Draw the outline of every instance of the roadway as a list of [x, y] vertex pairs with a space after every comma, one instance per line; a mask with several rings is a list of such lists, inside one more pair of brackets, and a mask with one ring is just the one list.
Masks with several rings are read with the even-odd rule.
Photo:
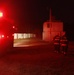
[[[69, 46], [69, 50], [67, 56], [65, 56], [61, 53], [55, 53], [54, 51], [53, 44], [44, 42], [39, 40], [37, 41], [35, 41], [31, 43], [32, 42], [29, 42], [29, 46], [21, 47], [20, 46], [16, 47], [15, 47], [12, 49], [7, 53], [6, 54], [5, 56], [1, 57], [0, 62], [0, 75], [74, 75], [74, 50], [73, 52], [74, 48], [74, 46], [73, 48], [74, 43], [70, 43]], [[28, 42], [25, 44], [24, 42], [19, 45], [24, 45], [28, 44]]]

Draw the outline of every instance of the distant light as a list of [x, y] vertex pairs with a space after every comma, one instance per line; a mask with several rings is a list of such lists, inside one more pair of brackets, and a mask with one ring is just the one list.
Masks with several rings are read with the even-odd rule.
[[0, 17], [3, 17], [3, 13], [1, 11], [0, 13]]
[[15, 28], [15, 26], [12, 27]]

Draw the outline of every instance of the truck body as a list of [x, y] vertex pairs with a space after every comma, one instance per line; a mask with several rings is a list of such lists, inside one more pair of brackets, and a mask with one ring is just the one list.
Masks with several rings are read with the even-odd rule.
[[3, 52], [4, 53], [12, 47], [13, 47], [13, 36], [14, 32], [13, 25], [9, 22], [3, 19], [1, 20], [0, 21], [0, 56]]

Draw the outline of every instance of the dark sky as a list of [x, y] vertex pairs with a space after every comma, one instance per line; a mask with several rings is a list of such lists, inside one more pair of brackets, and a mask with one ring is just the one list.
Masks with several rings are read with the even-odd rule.
[[18, 25], [21, 29], [25, 29], [23, 28], [30, 26], [28, 27], [38, 28], [42, 28], [42, 26], [43, 22], [47, 21], [49, 18], [49, 10], [51, 7], [52, 11], [53, 17], [54, 15], [56, 19], [59, 20], [63, 21], [64, 23], [64, 28], [69, 34], [70, 32], [73, 33], [74, 31], [74, 0], [0, 0], [0, 5], [2, 10], [3, 8], [3, 12], [4, 10], [6, 15], [8, 15], [6, 16], [14, 20]]

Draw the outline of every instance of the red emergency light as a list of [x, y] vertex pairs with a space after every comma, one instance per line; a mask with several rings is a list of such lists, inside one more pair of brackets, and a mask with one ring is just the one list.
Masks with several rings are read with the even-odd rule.
[[3, 17], [3, 12], [0, 12], [0, 18]]

